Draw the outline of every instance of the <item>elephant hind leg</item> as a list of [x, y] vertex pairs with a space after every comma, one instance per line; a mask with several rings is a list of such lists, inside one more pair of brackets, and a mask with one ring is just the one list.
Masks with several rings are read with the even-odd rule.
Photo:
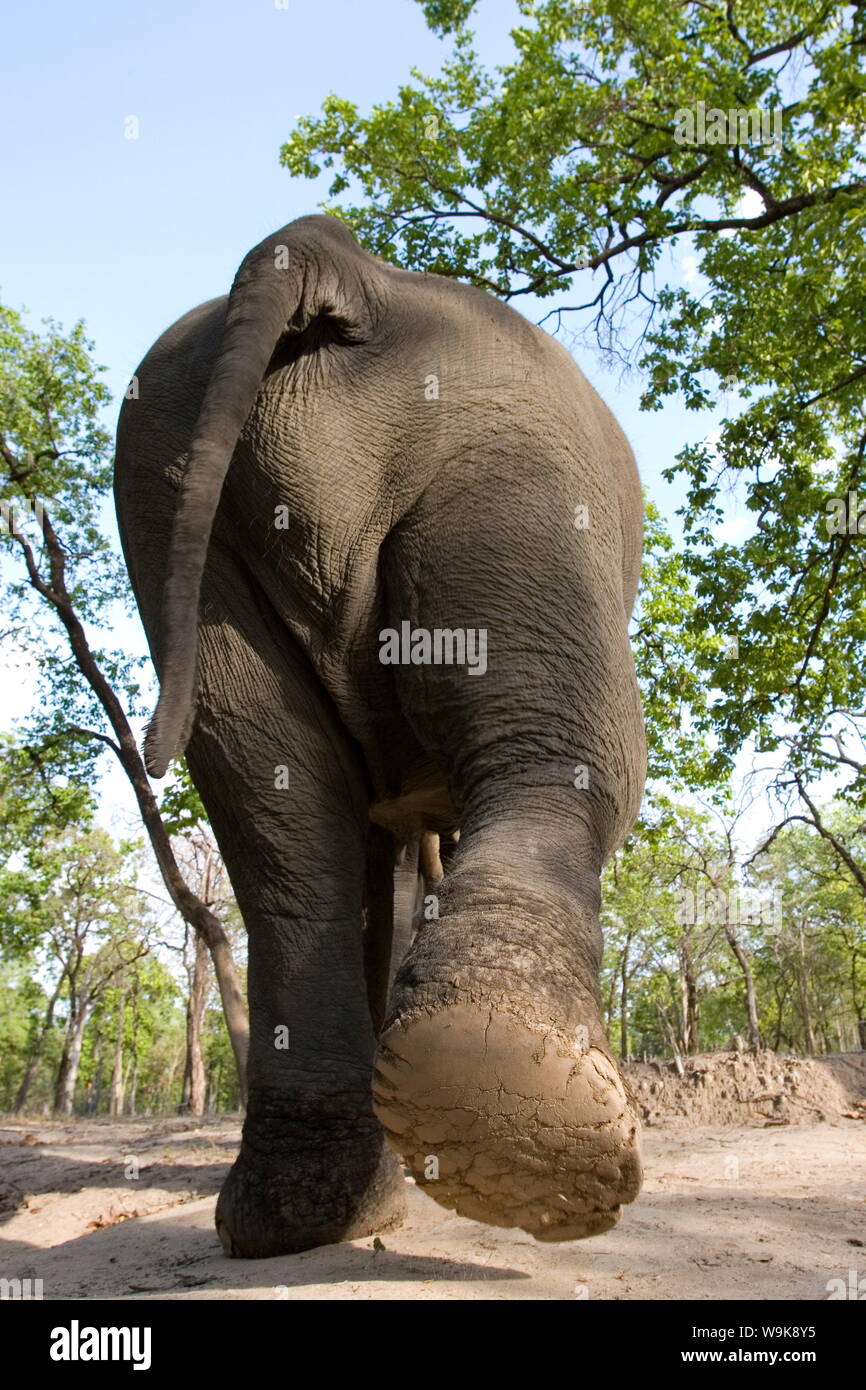
[[[361, 760], [306, 658], [285, 630], [267, 599], [229, 547], [217, 536], [211, 543], [204, 577], [199, 640], [199, 695], [197, 715], [187, 754], [190, 771], [213, 826], [249, 937], [250, 1054], [249, 1098], [240, 1153], [224, 1184], [216, 1210], [217, 1229], [227, 1255], [262, 1258], [371, 1234], [399, 1223], [405, 1211], [405, 1183], [372, 1109], [371, 1080], [374, 1042], [364, 978], [362, 920], [368, 798]], [[156, 479], [149, 488], [149, 507], [129, 529], [139, 605], [158, 654], [160, 585], [171, 513], [172, 490]]]
[[571, 503], [584, 497], [589, 483], [576, 479], [573, 496], [533, 458], [534, 486], [547, 485], [537, 506], [483, 461], [472, 462], [480, 524], [467, 540], [472, 511], [459, 481], [426, 491], [417, 511], [390, 540], [386, 578], [392, 628], [407, 619], [418, 629], [486, 633], [486, 661], [475, 670], [435, 661], [394, 667], [401, 706], [424, 750], [446, 770], [461, 833], [437, 893], [438, 913], [423, 922], [394, 983], [373, 1082], [378, 1116], [421, 1187], [444, 1206], [489, 1224], [522, 1227], [541, 1240], [568, 1240], [596, 1234], [613, 1225], [640, 1188], [639, 1120], [605, 1035], [597, 985], [603, 944], [599, 922], [601, 867], [637, 810], [642, 780], [640, 710], [623, 609], [618, 534], [605, 498], [591, 499], [594, 530], [576, 533]]
[[226, 1252], [245, 1257], [264, 1257], [369, 1234], [399, 1223], [405, 1211], [404, 1181], [372, 1110], [371, 1077], [375, 1039], [370, 1017], [363, 961], [363, 901], [369, 803], [361, 760], [303, 652], [290, 638], [254, 581], [218, 546], [213, 546], [205, 576], [200, 637], [200, 708], [188, 754], [190, 770], [211, 818], [249, 935], [250, 1046], [249, 1099], [241, 1150], [218, 1199], [217, 1226]]

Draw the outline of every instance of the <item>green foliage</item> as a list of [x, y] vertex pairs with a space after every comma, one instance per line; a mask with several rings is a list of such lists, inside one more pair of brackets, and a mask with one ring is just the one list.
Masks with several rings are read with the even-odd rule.
[[218, 1005], [218, 1001], [214, 998], [213, 1005], [206, 1011], [204, 1033], [204, 1057], [211, 1103], [214, 1109], [221, 1111], [236, 1111], [240, 1105], [240, 1095], [236, 1067], [222, 1009]]
[[170, 835], [184, 835], [195, 831], [203, 825], [207, 825], [207, 814], [189, 774], [186, 760], [182, 759], [171, 766], [171, 778], [161, 797], [160, 810], [164, 825]]
[[[710, 789], [723, 796], [731, 771], [731, 760], [725, 753], [710, 748], [705, 739], [712, 726], [711, 703], [702, 669], [723, 649], [723, 636], [706, 629], [690, 581], [682, 551], [678, 551], [655, 505], [648, 502], [641, 584], [633, 630], [636, 668], [643, 701], [648, 743], [648, 772], [651, 784], [655, 780], [683, 790]], [[653, 800], [658, 809], [663, 803], [657, 793]]]
[[[90, 357], [92, 347], [80, 322], [67, 334], [50, 319], [43, 334], [34, 333], [16, 311], [0, 306], [0, 411], [4, 449], [18, 456], [16, 462], [5, 454], [7, 500], [52, 499], [54, 513], [76, 551], [107, 559], [108, 547], [100, 531], [99, 518], [102, 502], [111, 484], [111, 438], [100, 423], [101, 412], [111, 397]], [[78, 606], [99, 600], [101, 589], [94, 595], [82, 589]]]
[[[616, 1022], [622, 1035], [623, 970], [626, 974], [629, 1052], [694, 1052], [700, 1048], [729, 1043], [733, 1029], [729, 1010], [720, 1004], [720, 984], [736, 973], [724, 935], [721, 912], [706, 911], [707, 869], [711, 871], [716, 884], [726, 892], [734, 878], [725, 868], [725, 848], [719, 836], [710, 830], [707, 816], [682, 806], [669, 805], [650, 823], [642, 824], [606, 870], [604, 886], [605, 957], [602, 975], [602, 992], [607, 991], [609, 1026]], [[708, 1027], [707, 1001], [711, 1000], [724, 1016]], [[729, 991], [734, 997], [743, 984], [735, 981]], [[683, 909], [689, 901], [697, 906], [693, 913]]]
[[[290, 172], [308, 177], [336, 167], [332, 199], [353, 185], [364, 202], [335, 207], [379, 254], [397, 256], [405, 265], [473, 279], [502, 293], [548, 295], [568, 284], [580, 262], [626, 253], [636, 270], [650, 271], [664, 241], [715, 220], [706, 216], [707, 198], [732, 217], [744, 192], [761, 184], [780, 198], [814, 192], [808, 208], [830, 206], [827, 190], [851, 178], [863, 129], [863, 81], [856, 41], [862, 34], [862, 17], [840, 3], [816, 9], [806, 0], [781, 6], [711, 3], [672, 7], [659, 0], [591, 0], [578, 6], [566, 0], [524, 1], [520, 7], [528, 22], [512, 31], [515, 58], [494, 74], [484, 71], [464, 26], [472, 7], [466, 4], [425, 5], [431, 26], [456, 34], [453, 52], [436, 77], [413, 72], [414, 81], [364, 119], [350, 102], [331, 96], [318, 119], [303, 119], [280, 153]], [[785, 117], [783, 146], [680, 143], [677, 113], [701, 100], [716, 107], [780, 109]], [[792, 102], [785, 74], [787, 52], [803, 62], [805, 96]], [[767, 51], [784, 42], [775, 64]]]
[[152, 954], [136, 959], [122, 977], [102, 992], [86, 1034], [78, 1085], [79, 1105], [86, 1113], [101, 1114], [108, 1110], [116, 1039], [122, 1020], [122, 1080], [127, 1113], [176, 1109], [180, 1098], [185, 1037], [184, 1007], [181, 990], [167, 966]]
[[[643, 825], [606, 869], [604, 888], [606, 948], [602, 973], [602, 995], [613, 1042], [634, 1054], [684, 1052], [729, 1046], [734, 1034], [748, 1035], [744, 979], [724, 933], [725, 920], [732, 920], [754, 975], [761, 1032], [766, 1045], [805, 1053], [857, 1047], [857, 1021], [866, 1011], [866, 901], [850, 874], [843, 872], [833, 846], [812, 827], [797, 823], [784, 827], [753, 860], [747, 874], [735, 868], [726, 838], [712, 828], [707, 817], [683, 807], [671, 807], [651, 825]], [[842, 804], [821, 812], [833, 834], [846, 840], [866, 868], [862, 827], [850, 808]], [[622, 1047], [622, 971], [627, 980], [627, 1046]], [[688, 1007], [689, 983], [694, 986], [692, 1007]], [[689, 1038], [689, 1015], [695, 1030]]]
[[61, 757], [57, 744], [48, 743], [41, 748], [18, 743], [9, 735], [0, 734], [0, 896], [3, 896], [2, 876], [19, 847], [37, 844], [50, 832], [59, 832], [69, 826], [88, 824], [94, 811], [88, 782], [92, 776], [92, 750], [79, 746], [63, 748]]
[[[796, 822], [782, 828], [755, 862], [756, 881], [771, 884], [781, 906], [779, 930], [757, 958], [768, 1006], [770, 1038], [796, 1039], [804, 1046], [836, 1046], [836, 1029], [844, 1020], [866, 1016], [866, 904], [862, 890], [849, 873], [843, 871], [833, 845], [809, 826]], [[866, 871], [866, 844], [862, 819], [842, 802], [823, 814], [828, 831], [846, 848], [862, 871]], [[780, 986], [780, 978], [788, 982], [787, 990]]]
[[[13, 956], [49, 940], [55, 953], [67, 947], [83, 950], [88, 932], [92, 940], [121, 938], [141, 902], [136, 885], [137, 857], [130, 841], [115, 847], [104, 830], [92, 826], [93, 803], [84, 803], [85, 821], [83, 827], [67, 820], [36, 837], [19, 843], [11, 860], [0, 870], [0, 953]], [[67, 789], [77, 799], [77, 788]]]
[[[166, 862], [165, 846], [154, 828], [157, 816], [129, 719], [141, 712], [137, 661], [114, 647], [118, 618], [132, 607], [128, 578], [110, 527], [111, 440], [99, 421], [109, 398], [81, 323], [66, 334], [50, 320], [41, 334], [32, 330], [14, 310], [0, 308], [0, 596], [6, 621], [3, 635], [29, 677], [36, 671], [37, 695], [14, 740], [5, 740], [0, 775], [0, 950], [8, 959], [34, 954], [38, 971], [54, 971], [67, 1030], [57, 1084], [56, 1106], [65, 1114], [89, 1065], [95, 1087], [101, 1076], [99, 1014], [109, 1008], [106, 993], [115, 984], [122, 991], [138, 957], [149, 948], [150, 920], [134, 881], [137, 873], [129, 845], [112, 846], [93, 826], [99, 758], [110, 747], [132, 784], [143, 822], [161, 854], [164, 881], [182, 913], [191, 910]], [[203, 809], [185, 773], [167, 795], [172, 830], [185, 834], [206, 824]], [[159, 1071], [165, 1099], [173, 1092], [176, 1061]]]
[[[26, 727], [27, 741], [38, 750], [67, 744], [71, 766], [78, 758], [76, 747], [107, 731], [106, 711], [70, 656], [70, 639], [63, 622], [61, 595], [91, 636], [110, 638], [119, 614], [131, 611], [131, 596], [124, 563], [106, 526], [106, 508], [111, 504], [112, 442], [100, 419], [110, 397], [81, 322], [66, 333], [50, 320], [41, 334], [31, 330], [17, 312], [0, 305], [0, 496], [13, 510], [0, 527], [0, 603], [5, 619], [2, 635], [21, 661], [37, 672], [38, 696]], [[136, 661], [109, 645], [100, 650], [91, 643], [95, 660], [110, 683], [135, 709], [140, 695]], [[88, 774], [86, 763], [79, 765], [83, 781]]]
[[[33, 977], [34, 962], [33, 957], [13, 962], [0, 962], [0, 1112], [12, 1109], [28, 1057], [40, 1030], [47, 1003], [45, 991]], [[49, 1046], [44, 1049], [42, 1074], [33, 1088], [32, 1101], [34, 1107], [48, 1102], [50, 1095], [50, 1078], [59, 1058], [60, 1034], [55, 1029]]]

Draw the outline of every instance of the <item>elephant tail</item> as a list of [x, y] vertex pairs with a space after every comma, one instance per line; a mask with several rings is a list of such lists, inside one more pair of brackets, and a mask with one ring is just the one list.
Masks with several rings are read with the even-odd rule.
[[221, 341], [195, 427], [174, 521], [163, 597], [159, 700], [144, 741], [144, 762], [151, 776], [163, 777], [171, 760], [184, 751], [195, 715], [199, 597], [211, 532], [224, 483], [239, 436], [254, 405], [270, 361], [280, 341], [298, 336], [316, 320], [330, 323], [333, 335], [346, 344], [369, 340], [386, 303], [384, 267], [360, 247], [346, 226], [335, 218], [317, 215], [297, 220], [266, 239], [246, 256], [238, 271], [230, 293]]

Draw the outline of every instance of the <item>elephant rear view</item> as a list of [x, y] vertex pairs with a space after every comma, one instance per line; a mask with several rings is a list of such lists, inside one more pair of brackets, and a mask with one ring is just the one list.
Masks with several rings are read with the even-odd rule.
[[[366, 253], [336, 218], [302, 218], [266, 239], [244, 259], [229, 296], [190, 312], [157, 341], [137, 371], [138, 398], [125, 401], [118, 429], [116, 496], [123, 546], [161, 686], [145, 747], [148, 770], [159, 777], [182, 751], [211, 820], [249, 933], [250, 1092], [241, 1151], [220, 1196], [216, 1223], [227, 1254], [263, 1257], [380, 1231], [402, 1220], [405, 1190], [397, 1153], [431, 1197], [464, 1215], [558, 1241], [607, 1230], [639, 1189], [638, 1122], [600, 1021], [600, 871], [637, 816], [645, 772], [643, 724], [627, 630], [640, 568], [643, 506], [633, 456], [618, 426], [565, 350], [494, 297], [451, 280], [402, 271]], [[459, 830], [459, 840], [426, 885], [424, 918], [388, 993], [395, 856]]]

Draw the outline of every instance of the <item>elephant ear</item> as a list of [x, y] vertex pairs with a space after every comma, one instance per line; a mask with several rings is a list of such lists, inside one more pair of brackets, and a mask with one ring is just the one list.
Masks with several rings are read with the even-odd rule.
[[265, 240], [247, 256], [238, 271], [229, 298], [222, 337], [195, 428], [175, 517], [163, 598], [159, 701], [144, 741], [145, 764], [151, 776], [163, 777], [171, 760], [183, 751], [194, 720], [199, 595], [212, 525], [235, 446], [277, 350], [318, 329], [347, 344], [363, 343], [372, 336], [387, 307], [388, 291], [385, 266], [360, 248], [346, 226], [333, 217], [316, 216], [298, 220]]

